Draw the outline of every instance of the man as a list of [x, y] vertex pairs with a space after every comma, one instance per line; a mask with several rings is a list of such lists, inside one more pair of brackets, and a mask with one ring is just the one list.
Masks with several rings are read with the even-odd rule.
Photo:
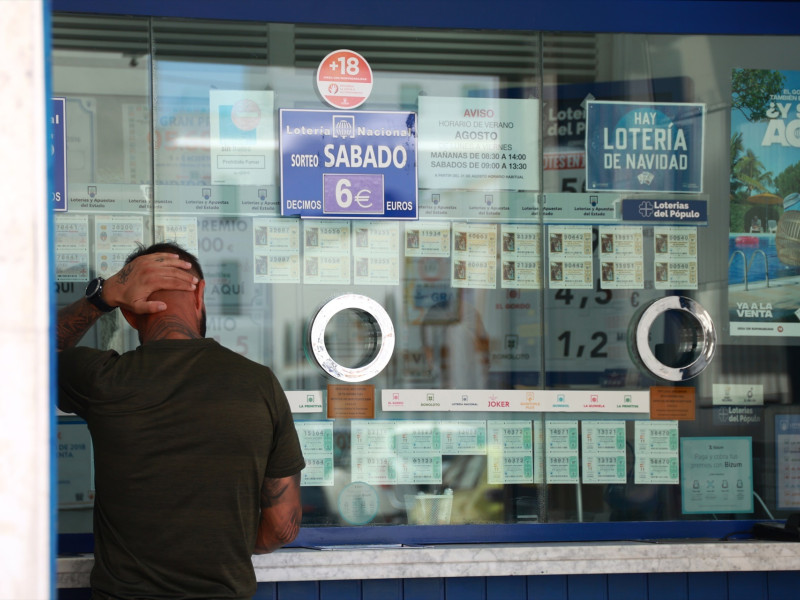
[[[59, 408], [85, 418], [94, 441], [96, 494], [94, 512], [95, 564], [91, 577], [93, 599], [106, 600], [153, 598], [251, 598], [257, 588], [250, 554], [271, 552], [296, 538], [301, 518], [299, 479], [304, 463], [286, 396], [272, 371], [205, 338], [204, 279], [196, 258], [174, 244], [158, 244], [134, 253], [120, 272], [106, 280], [94, 280], [87, 289], [87, 296], [58, 312]], [[101, 315], [119, 306], [128, 323], [138, 331], [141, 346], [124, 354], [74, 346]]]

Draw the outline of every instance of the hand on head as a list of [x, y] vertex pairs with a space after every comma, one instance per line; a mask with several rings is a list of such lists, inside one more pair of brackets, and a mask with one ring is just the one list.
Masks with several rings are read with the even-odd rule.
[[136, 258], [107, 280], [103, 289], [104, 300], [112, 306], [118, 306], [135, 314], [150, 314], [166, 310], [167, 306], [165, 301], [150, 299], [151, 294], [160, 291], [192, 291], [196, 289], [199, 279], [190, 272], [192, 264], [179, 258], [177, 254], [165, 253], [152, 253]]

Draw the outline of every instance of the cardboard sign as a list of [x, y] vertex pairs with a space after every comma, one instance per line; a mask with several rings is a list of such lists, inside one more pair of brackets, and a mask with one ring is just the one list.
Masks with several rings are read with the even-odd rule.
[[650, 387], [650, 416], [651, 420], [695, 420], [695, 388], [685, 387]]
[[327, 418], [366, 419], [373, 419], [375, 416], [374, 385], [328, 385]]

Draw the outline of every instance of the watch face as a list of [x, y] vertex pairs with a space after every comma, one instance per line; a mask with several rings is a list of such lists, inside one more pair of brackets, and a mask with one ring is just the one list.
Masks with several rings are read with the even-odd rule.
[[86, 289], [85, 295], [88, 297], [92, 297], [98, 293], [102, 286], [102, 279], [97, 278], [90, 281]]

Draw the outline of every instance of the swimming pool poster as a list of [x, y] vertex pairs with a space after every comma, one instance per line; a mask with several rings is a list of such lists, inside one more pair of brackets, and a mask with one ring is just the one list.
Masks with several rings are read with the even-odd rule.
[[757, 336], [800, 336], [800, 71], [785, 71], [754, 69], [734, 69], [732, 73], [730, 164], [729, 300], [730, 335]]

